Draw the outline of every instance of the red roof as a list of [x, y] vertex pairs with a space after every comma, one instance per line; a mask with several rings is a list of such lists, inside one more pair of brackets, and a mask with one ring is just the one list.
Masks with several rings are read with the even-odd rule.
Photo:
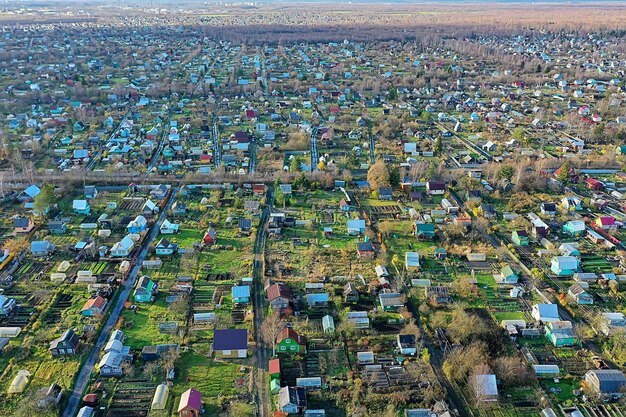
[[95, 298], [89, 299], [85, 304], [83, 307], [83, 310], [88, 310], [92, 308], [97, 308], [101, 310], [103, 309], [106, 303], [106, 299], [100, 296], [98, 296]]
[[294, 329], [286, 327], [282, 329], [277, 338], [277, 344], [286, 339], [292, 339], [296, 341], [300, 345], [305, 346], [307, 342], [306, 337], [302, 336], [296, 331]]
[[272, 301], [280, 297], [291, 299], [291, 292], [289, 288], [285, 284], [281, 283], [277, 283], [270, 286], [267, 290], [267, 296], [269, 301]]
[[277, 357], [273, 359], [269, 360], [268, 367], [270, 376], [271, 375], [276, 374], [280, 374], [280, 361]]

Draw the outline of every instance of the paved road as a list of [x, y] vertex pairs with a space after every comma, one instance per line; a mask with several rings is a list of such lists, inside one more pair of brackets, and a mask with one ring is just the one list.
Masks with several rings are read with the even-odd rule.
[[[135, 105], [132, 105], [129, 111], [124, 115], [122, 119], [110, 135], [107, 141], [108, 142], [115, 138], [121, 127], [124, 122], [130, 117], [132, 113], [135, 109]], [[105, 149], [104, 145], [101, 145], [99, 149], [96, 154], [91, 156], [88, 162], [85, 167], [85, 171], [92, 170], [95, 164], [102, 154]]]
[[271, 354], [270, 349], [262, 339], [260, 330], [264, 319], [264, 279], [263, 258], [265, 251], [267, 232], [266, 228], [274, 197], [273, 187], [268, 187], [266, 198], [266, 203], [262, 213], [254, 249], [253, 279], [254, 285], [254, 323], [256, 347], [256, 377], [255, 381], [257, 396], [257, 415], [261, 417], [268, 417], [271, 413], [270, 405], [271, 401], [269, 394], [269, 380], [267, 376], [267, 367], [269, 358]]
[[79, 372], [76, 383], [63, 413], [63, 417], [72, 417], [76, 415], [81, 401], [81, 397], [87, 387], [90, 375], [93, 370], [102, 348], [106, 343], [110, 334], [118, 320], [123, 309], [125, 303], [134, 287], [138, 275], [140, 271], [140, 267], [147, 254], [148, 250], [150, 244], [159, 233], [159, 229], [166, 217], [167, 212], [175, 199], [174, 197], [179, 187], [172, 187], [172, 191], [169, 196], [167, 202], [155, 223], [144, 240], [142, 244], [134, 266], [129, 275], [122, 289], [116, 304], [113, 309], [103, 328], [97, 341]]
[[159, 162], [159, 158], [165, 146], [166, 140], [169, 134], [169, 125], [171, 116], [169, 108], [168, 112], [162, 123], [162, 127], [161, 138], [159, 142], [158, 146], [147, 168], [147, 173], [150, 173], [157, 164]]

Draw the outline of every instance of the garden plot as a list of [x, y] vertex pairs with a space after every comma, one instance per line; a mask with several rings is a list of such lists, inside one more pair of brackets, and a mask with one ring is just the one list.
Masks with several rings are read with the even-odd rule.
[[106, 417], [144, 417], [148, 415], [156, 388], [156, 384], [149, 383], [147, 380], [125, 380], [116, 385], [113, 395], [111, 399], [106, 413]]

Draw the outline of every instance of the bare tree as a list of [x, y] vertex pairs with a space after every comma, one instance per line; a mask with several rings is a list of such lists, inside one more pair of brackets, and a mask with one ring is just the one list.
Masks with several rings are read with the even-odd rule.
[[278, 312], [274, 312], [266, 317], [262, 324], [260, 329], [261, 335], [262, 340], [267, 344], [272, 346], [272, 352], [275, 356], [276, 339], [284, 327], [284, 321]]

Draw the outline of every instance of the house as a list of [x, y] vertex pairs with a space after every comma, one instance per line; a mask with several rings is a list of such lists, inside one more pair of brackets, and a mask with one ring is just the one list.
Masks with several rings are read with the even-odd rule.
[[536, 304], [532, 306], [531, 315], [536, 321], [544, 323], [557, 321], [561, 321], [558, 311], [558, 306], [555, 304]]
[[173, 203], [172, 208], [172, 213], [175, 215], [182, 215], [186, 214], [186, 204], [182, 202], [178, 201], [177, 201]]
[[349, 282], [344, 287], [343, 292], [344, 300], [349, 303], [358, 302], [360, 296], [359, 292], [356, 288], [353, 283]]
[[292, 328], [285, 327], [281, 331], [278, 336], [276, 342], [276, 348], [278, 353], [306, 353], [307, 339]]
[[35, 197], [41, 192], [41, 189], [35, 185], [30, 185], [18, 195], [18, 200], [21, 202], [34, 202]]
[[577, 197], [571, 196], [567, 197], [563, 197], [561, 201], [561, 204], [564, 209], [569, 212], [582, 210], [582, 204], [581, 200]]
[[575, 283], [568, 288], [568, 294], [571, 298], [575, 300], [577, 304], [582, 305], [589, 305], [593, 304], [593, 296], [586, 291], [580, 283]]
[[416, 336], [412, 334], [399, 334], [396, 339], [399, 350], [402, 355], [408, 355], [415, 356], [417, 353], [417, 349]]
[[292, 299], [292, 294], [290, 288], [286, 285], [282, 283], [276, 283], [268, 287], [267, 292], [267, 297], [269, 302], [273, 309], [280, 310], [288, 308], [290, 303]]
[[545, 333], [547, 338], [557, 347], [572, 346], [577, 343], [577, 339], [571, 321], [553, 321], [545, 324]]
[[554, 216], [555, 215], [557, 210], [556, 208], [556, 204], [551, 202], [542, 202], [540, 206], [540, 212], [544, 215], [550, 216]]
[[509, 265], [505, 265], [501, 270], [499, 275], [494, 277], [498, 283], [503, 284], [516, 284], [518, 281], [518, 275]]
[[127, 228], [128, 233], [135, 233], [137, 234], [142, 232], [146, 230], [148, 225], [147, 220], [143, 215], [139, 215], [129, 222], [126, 228]]
[[295, 414], [303, 412], [306, 408], [307, 404], [306, 397], [306, 392], [304, 388], [300, 387], [282, 387], [278, 394], [278, 404], [279, 410], [287, 414]]
[[91, 298], [86, 302], [81, 310], [81, 315], [88, 317], [100, 317], [104, 315], [104, 311], [107, 305], [107, 301], [103, 296], [98, 296], [94, 298]]
[[2, 294], [0, 294], [0, 316], [6, 316], [8, 315], [17, 307], [17, 303], [15, 299], [11, 298], [8, 297]]
[[603, 189], [605, 185], [601, 182], [592, 178], [588, 178], [584, 181], [589, 189], [595, 191], [599, 191]]
[[420, 269], [420, 264], [419, 253], [417, 252], [406, 252], [405, 255], [405, 267], [406, 271], [412, 272], [417, 271]]
[[571, 236], [580, 236], [584, 234], [586, 229], [585, 222], [581, 220], [572, 220], [567, 222], [563, 226], [563, 232]]
[[361, 235], [365, 232], [366, 224], [365, 220], [361, 219], [353, 219], [347, 221], [347, 231], [349, 235]]
[[14, 234], [28, 233], [35, 227], [34, 223], [32, 219], [28, 217], [20, 217], [18, 216], [13, 219]]
[[612, 369], [599, 369], [588, 371], [584, 377], [584, 381], [591, 392], [596, 394], [603, 398], [611, 398], [615, 399], [623, 397], [623, 392], [626, 385], [626, 378], [620, 370]]
[[361, 242], [357, 243], [357, 253], [360, 258], [369, 258], [374, 256], [375, 252], [374, 253], [374, 248], [371, 242], [369, 241], [365, 241], [367, 242]]
[[178, 245], [171, 242], [165, 238], [161, 238], [155, 247], [155, 254], [159, 256], [168, 256], [173, 254], [178, 251]]
[[248, 353], [248, 333], [247, 329], [216, 329], [214, 332], [213, 348], [216, 358], [246, 358]]
[[578, 271], [579, 267], [579, 263], [578, 259], [572, 256], [554, 256], [551, 261], [551, 269], [553, 273], [559, 276], [569, 276], [573, 274]]
[[497, 383], [495, 374], [479, 374], [473, 376], [471, 383], [473, 391], [477, 401], [484, 402], [494, 402], [498, 400], [498, 394]]
[[150, 191], [150, 196], [156, 199], [160, 200], [164, 198], [167, 194], [169, 190], [167, 186], [163, 184], [160, 184], [156, 186]]
[[52, 356], [56, 356], [75, 355], [78, 351], [80, 345], [80, 341], [78, 335], [71, 329], [67, 329], [61, 336], [51, 341], [49, 345], [49, 350]]
[[431, 240], [435, 238], [435, 225], [432, 223], [415, 222], [413, 225], [414, 231], [415, 236], [420, 240]]
[[394, 292], [380, 292], [379, 295], [379, 302], [384, 311], [396, 311], [405, 305], [404, 298], [400, 293]]
[[178, 408], [178, 413], [179, 417], [198, 417], [203, 410], [202, 395], [199, 391], [193, 388], [190, 388], [181, 395], [181, 397]]
[[452, 299], [449, 292], [449, 287], [445, 286], [427, 286], [425, 289], [425, 295], [428, 300], [433, 304], [438, 305], [448, 304], [452, 303]]
[[51, 234], [53, 234], [57, 235], [66, 233], [67, 229], [67, 226], [65, 222], [58, 220], [60, 221], [50, 221], [48, 224], [48, 230], [49, 230]]
[[94, 186], [85, 186], [84, 189], [84, 195], [86, 199], [93, 199], [97, 197], [98, 195], [98, 191], [96, 187]]
[[572, 243], [567, 243], [567, 242], [561, 244], [558, 249], [560, 254], [563, 256], [581, 256], [581, 253], [576, 244]]
[[334, 319], [331, 315], [326, 315], [322, 317], [322, 322], [323, 332], [327, 334], [331, 334], [335, 332], [335, 328]]
[[[161, 225], [160, 228], [160, 233], [163, 234], [175, 234], [179, 232], [179, 224], [173, 223], [171, 222], [167, 219], [165, 219]], [[142, 217], [144, 216], [139, 216]]]
[[601, 216], [595, 219], [595, 225], [603, 230], [612, 230], [617, 229], [617, 225], [614, 218], [611, 216]]
[[72, 209], [75, 214], [85, 215], [89, 215], [91, 211], [91, 209], [90, 205], [87, 200], [73, 200]]
[[35, 256], [46, 256], [52, 253], [55, 249], [54, 245], [50, 242], [46, 240], [36, 241], [31, 242], [31, 253]]
[[378, 190], [378, 196], [379, 200], [390, 201], [391, 201], [393, 197], [392, 194], [392, 188], [390, 187], [379, 187]]
[[115, 243], [111, 249], [110, 253], [112, 257], [128, 257], [133, 249], [135, 244], [133, 240], [130, 235], [126, 235], [121, 241]]
[[442, 195], [445, 193], [446, 189], [446, 185], [444, 182], [438, 181], [428, 181], [426, 184], [426, 189], [428, 194], [431, 195]]
[[178, 352], [179, 348], [178, 344], [161, 344], [157, 345], [145, 345], [142, 349], [141, 356], [144, 361], [153, 361], [162, 358], [164, 354], [171, 352]]
[[213, 227], [209, 227], [205, 233], [203, 239], [204, 244], [210, 245], [216, 243], [217, 235], [217, 231]]
[[238, 220], [238, 226], [241, 232], [246, 232], [252, 229], [252, 219], [240, 218]]
[[144, 303], [153, 302], [155, 296], [158, 292], [158, 285], [147, 276], [143, 276], [138, 280], [134, 294], [134, 301], [140, 303]]
[[601, 312], [602, 320], [600, 327], [602, 332], [607, 336], [611, 335], [616, 331], [624, 331], [626, 328], [626, 317], [623, 313], [615, 312], [607, 312], [602, 314]]
[[306, 302], [308, 306], [313, 308], [326, 307], [329, 302], [329, 293], [312, 293], [305, 295]]
[[241, 286], [233, 286], [231, 290], [233, 301], [236, 303], [244, 303], [246, 304], [250, 302], [250, 298], [251, 294], [250, 290], [250, 286], [246, 285]]
[[153, 215], [159, 212], [159, 207], [153, 202], [149, 199], [143, 204], [142, 209], [142, 213], [146, 214], [147, 215]]
[[524, 230], [514, 230], [512, 233], [511, 239], [514, 244], [518, 246], [528, 246], [529, 244], [529, 238], [528, 233]]

